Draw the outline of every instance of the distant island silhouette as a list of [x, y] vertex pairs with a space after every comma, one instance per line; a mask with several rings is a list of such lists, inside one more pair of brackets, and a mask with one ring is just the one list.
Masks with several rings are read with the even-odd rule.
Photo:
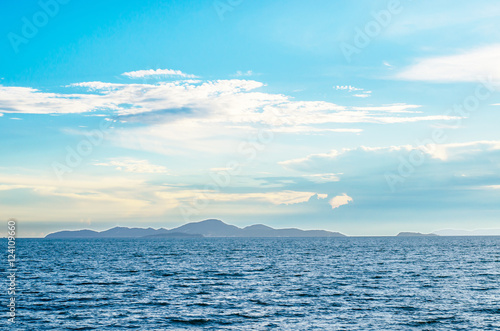
[[[236, 226], [225, 223], [217, 219], [208, 219], [201, 221], [188, 223], [178, 227], [169, 230], [164, 228], [154, 229], [150, 227], [144, 228], [115, 227], [104, 231], [96, 231], [87, 229], [79, 230], [70, 230], [58, 231], [47, 235], [44, 237], [50, 239], [93, 238], [182, 238], [217, 237], [349, 237], [339, 232], [333, 232], [325, 230], [303, 230], [296, 228], [288, 228], [276, 229], [263, 224], [256, 224], [241, 228]], [[449, 229], [435, 231], [431, 233], [409, 232], [399, 232], [395, 237], [426, 237], [449, 236], [500, 236], [500, 230], [496, 229], [478, 230], [471, 231], [463, 230], [454, 230]]]
[[214, 219], [209, 219], [199, 222], [191, 222], [170, 230], [166, 229], [115, 227], [111, 229], [100, 232], [86, 229], [85, 230], [61, 231], [49, 234], [44, 237], [49, 239], [94, 238], [149, 238], [204, 237], [347, 237], [343, 234], [338, 232], [332, 232], [324, 230], [304, 230], [293, 228], [276, 229], [262, 224], [253, 225], [242, 228], [224, 223], [220, 220]]
[[426, 234], [418, 232], [401, 232], [396, 235], [399, 237], [407, 237], [424, 236], [438, 236], [438, 235], [434, 233], [430, 233]]

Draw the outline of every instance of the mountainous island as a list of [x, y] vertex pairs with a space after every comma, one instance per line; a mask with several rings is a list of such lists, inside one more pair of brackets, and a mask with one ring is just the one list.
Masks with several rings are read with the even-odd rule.
[[49, 234], [45, 238], [51, 239], [92, 238], [161, 238], [216, 237], [347, 237], [343, 234], [338, 232], [333, 232], [322, 230], [302, 230], [294, 228], [277, 229], [261, 224], [252, 225], [242, 228], [232, 225], [227, 224], [217, 219], [209, 219], [204, 221], [188, 223], [179, 227], [170, 230], [163, 228], [158, 229], [148, 228], [139, 228], [117, 227], [101, 232], [90, 230], [61, 231]]

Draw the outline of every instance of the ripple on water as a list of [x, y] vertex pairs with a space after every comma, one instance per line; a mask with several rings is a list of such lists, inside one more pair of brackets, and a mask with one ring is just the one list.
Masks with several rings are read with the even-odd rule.
[[290, 330], [445, 330], [500, 330], [500, 315], [498, 278], [500, 237], [453, 238], [428, 237], [424, 238], [251, 238], [211, 238], [154, 240], [150, 241], [132, 239], [106, 240], [56, 240], [19, 239], [18, 243], [19, 265], [19, 288], [18, 325], [20, 330], [122, 330], [129, 329], [152, 330], [265, 330], [269, 329]]

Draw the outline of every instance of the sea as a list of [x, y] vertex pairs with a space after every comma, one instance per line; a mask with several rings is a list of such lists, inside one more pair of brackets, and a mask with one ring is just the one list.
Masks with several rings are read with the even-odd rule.
[[[500, 330], [500, 237], [348, 237], [344, 238], [194, 238], [138, 239], [17, 239], [16, 244], [17, 271], [16, 280], [16, 319], [14, 324], [7, 323], [6, 277], [2, 296], [4, 321], [0, 322], [0, 328], [7, 330], [297, 330]], [[3, 262], [1, 272], [5, 275], [7, 267]]]

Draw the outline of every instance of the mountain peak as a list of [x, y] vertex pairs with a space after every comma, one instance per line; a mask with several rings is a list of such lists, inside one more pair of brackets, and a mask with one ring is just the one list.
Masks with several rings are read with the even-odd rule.
[[214, 223], [223, 224], [227, 225], [227, 224], [220, 220], [216, 219], [205, 219], [207, 220], [203, 220], [198, 222], [192, 222], [195, 223], [199, 223], [197, 224], [204, 223], [209, 223], [216, 224]]
[[425, 234], [427, 233], [413, 232], [401, 232], [396, 235], [399, 237], [406, 237], [423, 236], [438, 236], [437, 234], [431, 233]]
[[198, 222], [188, 223], [179, 227], [173, 229], [170, 231], [181, 232], [191, 234], [202, 234], [206, 236], [238, 236], [241, 229], [235, 226], [226, 224], [220, 220], [216, 219], [208, 219]]
[[274, 229], [266, 225], [262, 224], [253, 224], [255, 225], [251, 225], [244, 228], [244, 230], [265, 230]]

